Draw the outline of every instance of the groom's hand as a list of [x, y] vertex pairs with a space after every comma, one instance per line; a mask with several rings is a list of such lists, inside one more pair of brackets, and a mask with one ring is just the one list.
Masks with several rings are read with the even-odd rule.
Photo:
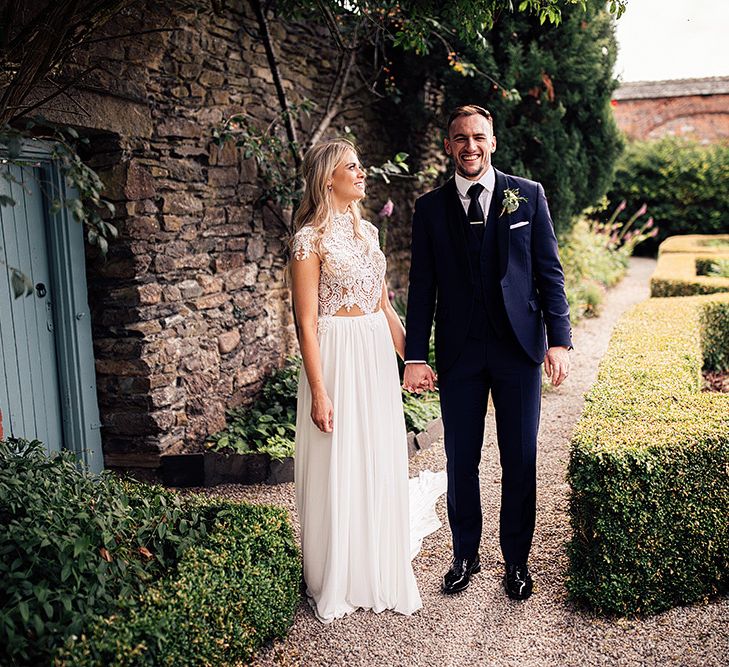
[[403, 388], [407, 391], [419, 394], [426, 390], [435, 391], [435, 383], [438, 377], [427, 363], [411, 363], [405, 365], [403, 384]]
[[553, 386], [557, 387], [565, 380], [569, 373], [570, 369], [570, 359], [567, 346], [550, 347], [546, 354], [544, 362], [545, 366], [545, 371]]

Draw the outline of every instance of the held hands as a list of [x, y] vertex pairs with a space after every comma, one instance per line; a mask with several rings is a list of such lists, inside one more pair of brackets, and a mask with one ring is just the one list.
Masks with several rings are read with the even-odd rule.
[[325, 433], [329, 433], [333, 432], [333, 406], [332, 402], [326, 393], [319, 395], [314, 395], [312, 401], [311, 418], [319, 430]]
[[406, 364], [405, 367], [403, 382], [403, 388], [407, 391], [419, 394], [426, 390], [431, 391], [435, 391], [435, 383], [438, 377], [427, 363], [413, 363], [411, 364]]
[[571, 363], [567, 347], [559, 346], [561, 347], [553, 347], [549, 348], [546, 354], [544, 362], [545, 371], [553, 386], [557, 387], [565, 380], [569, 373]]

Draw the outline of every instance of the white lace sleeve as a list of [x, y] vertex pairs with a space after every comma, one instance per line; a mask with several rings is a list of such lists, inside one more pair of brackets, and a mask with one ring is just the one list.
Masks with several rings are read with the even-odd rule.
[[292, 253], [295, 260], [306, 260], [313, 251], [314, 253], [314, 243], [316, 236], [315, 230], [311, 227], [305, 225], [294, 235], [292, 245]]

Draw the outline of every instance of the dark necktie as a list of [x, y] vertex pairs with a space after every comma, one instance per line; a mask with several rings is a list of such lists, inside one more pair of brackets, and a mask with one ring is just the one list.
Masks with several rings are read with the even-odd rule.
[[479, 197], [485, 187], [479, 183], [474, 183], [467, 191], [470, 201], [467, 214], [470, 228], [474, 231], [478, 240], [482, 240], [485, 220], [484, 212], [480, 203]]

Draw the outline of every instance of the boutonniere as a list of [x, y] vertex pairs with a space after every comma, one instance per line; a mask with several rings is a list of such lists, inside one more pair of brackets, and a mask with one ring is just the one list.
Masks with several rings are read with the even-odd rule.
[[504, 198], [502, 202], [502, 210], [499, 217], [503, 216], [505, 212], [510, 214], [516, 211], [519, 207], [521, 202], [526, 202], [527, 198], [519, 195], [519, 188], [510, 189], [512, 188], [508, 188], [504, 190]]

